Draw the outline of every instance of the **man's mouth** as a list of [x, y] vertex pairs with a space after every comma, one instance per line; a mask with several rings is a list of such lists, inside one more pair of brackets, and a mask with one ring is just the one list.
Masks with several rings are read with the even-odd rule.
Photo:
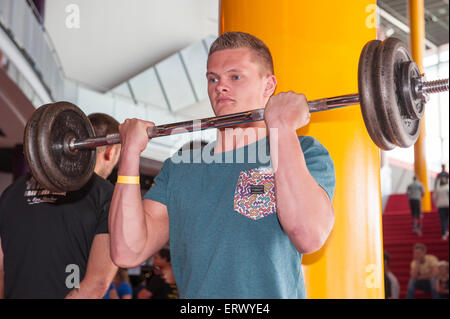
[[216, 103], [218, 104], [225, 103], [234, 102], [234, 100], [228, 97], [220, 97], [216, 99]]

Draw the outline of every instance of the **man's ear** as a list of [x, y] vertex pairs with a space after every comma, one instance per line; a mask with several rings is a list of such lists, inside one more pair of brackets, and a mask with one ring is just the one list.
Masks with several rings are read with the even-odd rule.
[[275, 91], [277, 84], [277, 80], [275, 76], [273, 75], [269, 75], [266, 79], [266, 86], [264, 91], [264, 95], [265, 97], [269, 97], [273, 95]]
[[115, 145], [108, 145], [105, 150], [103, 156], [106, 161], [111, 161], [113, 159], [115, 152]]
[[107, 149], [108, 155], [107, 153], [108, 158], [107, 159], [112, 162], [115, 164], [113, 165], [117, 165], [118, 161], [119, 161], [121, 149], [121, 145], [119, 144], [115, 144], [113, 145], [109, 145]]

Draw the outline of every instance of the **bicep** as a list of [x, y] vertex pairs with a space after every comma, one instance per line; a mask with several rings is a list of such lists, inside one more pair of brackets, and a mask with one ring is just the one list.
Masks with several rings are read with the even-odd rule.
[[145, 217], [147, 229], [147, 237], [144, 255], [146, 256], [145, 260], [146, 259], [153, 255], [163, 247], [168, 242], [169, 238], [169, 217], [168, 213], [167, 206], [159, 202], [153, 200], [147, 199], [143, 199], [143, 206]]

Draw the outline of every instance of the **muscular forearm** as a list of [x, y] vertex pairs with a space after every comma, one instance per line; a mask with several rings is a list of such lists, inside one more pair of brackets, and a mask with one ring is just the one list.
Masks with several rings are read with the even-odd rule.
[[[320, 249], [328, 237], [334, 223], [334, 217], [330, 201], [326, 193], [316, 182], [307, 169], [306, 162], [295, 132], [278, 130], [278, 142], [273, 134], [270, 135], [270, 142], [272, 161], [275, 171], [275, 183], [277, 206], [277, 213], [280, 223], [284, 230], [298, 250], [303, 253], [310, 253]], [[276, 145], [278, 146], [278, 150], [275, 149]]]
[[110, 235], [103, 233], [95, 235], [91, 247], [85, 275], [77, 288], [72, 290], [66, 297], [67, 298], [77, 299], [84, 298], [82, 299], [102, 298], [105, 294], [117, 272], [117, 268], [111, 260], [110, 251]]
[[108, 287], [108, 285], [106, 285], [100, 282], [98, 283], [93, 283], [81, 282], [79, 288], [72, 289], [65, 298], [66, 299], [101, 299], [106, 294]]
[[[146, 222], [142, 202], [140, 188], [140, 184], [121, 184], [117, 183], [114, 192], [110, 208], [109, 223], [111, 238], [111, 253], [113, 261], [118, 265], [124, 267], [128, 267], [136, 265], [141, 262], [140, 257], [144, 247], [147, 237]], [[139, 153], [122, 149], [121, 162], [118, 171], [118, 175], [127, 176], [139, 176]]]

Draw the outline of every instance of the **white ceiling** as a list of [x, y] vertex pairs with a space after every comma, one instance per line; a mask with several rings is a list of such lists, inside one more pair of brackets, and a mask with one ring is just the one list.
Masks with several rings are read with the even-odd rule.
[[75, 0], [45, 0], [44, 25], [54, 45], [66, 77], [98, 91], [105, 92], [138, 73], [191, 44], [208, 36], [218, 34], [218, 0]]

